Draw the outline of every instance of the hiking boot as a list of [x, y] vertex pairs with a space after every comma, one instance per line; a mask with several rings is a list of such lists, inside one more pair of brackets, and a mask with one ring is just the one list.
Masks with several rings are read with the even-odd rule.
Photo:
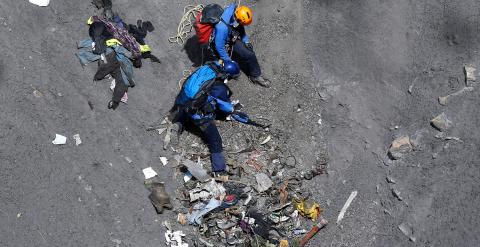
[[170, 197], [167, 193], [166, 191], [163, 183], [159, 183], [155, 182], [151, 184], [151, 193], [149, 196], [149, 198], [151, 202], [155, 208], [158, 214], [164, 213], [163, 212], [163, 208], [171, 209], [173, 208], [170, 201]]
[[262, 76], [254, 77], [250, 76], [249, 79], [252, 83], [257, 84], [258, 84], [263, 87], [268, 88], [269, 88], [271, 83], [270, 82], [270, 81]]

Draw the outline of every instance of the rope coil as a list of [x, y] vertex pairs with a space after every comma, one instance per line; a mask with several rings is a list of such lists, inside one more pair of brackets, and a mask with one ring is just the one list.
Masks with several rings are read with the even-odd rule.
[[188, 5], [184, 7], [184, 13], [179, 24], [177, 28], [177, 35], [173, 36], [168, 39], [170, 43], [175, 43], [181, 45], [183, 44], [192, 30], [193, 28], [193, 23], [199, 13], [203, 10], [204, 6], [205, 5], [199, 4], [201, 5]]

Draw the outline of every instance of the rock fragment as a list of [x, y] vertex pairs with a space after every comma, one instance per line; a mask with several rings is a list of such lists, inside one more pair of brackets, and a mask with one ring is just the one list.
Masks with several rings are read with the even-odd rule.
[[403, 198], [400, 196], [401, 192], [394, 188], [392, 189], [392, 193], [396, 199], [397, 198], [399, 201], [403, 201]]
[[431, 120], [431, 125], [440, 131], [444, 132], [445, 131], [451, 127], [452, 123], [447, 117], [445, 113], [441, 113], [441, 114]]
[[439, 97], [438, 100], [441, 105], [446, 105], [448, 104], [448, 100], [449, 98], [454, 96], [458, 96], [466, 92], [470, 92], [474, 90], [474, 87], [464, 87], [458, 91], [453, 93], [446, 96]]
[[273, 183], [270, 178], [266, 174], [262, 173], [259, 173], [255, 175], [255, 177], [257, 182], [257, 186], [256, 188], [259, 193], [266, 191], [272, 187]]
[[392, 177], [388, 176], [387, 175], [386, 179], [388, 183], [396, 184], [396, 179], [395, 181]]
[[404, 235], [408, 237], [412, 242], [416, 242], [416, 239], [413, 234], [413, 230], [408, 224], [404, 223], [403, 223], [398, 226], [398, 227]]
[[476, 77], [475, 74], [476, 68], [472, 66], [468, 65], [464, 67], [465, 78], [466, 82], [466, 86], [473, 86], [475, 81], [476, 81]]
[[391, 158], [395, 160], [402, 158], [404, 155], [412, 151], [412, 145], [408, 136], [403, 136], [394, 140], [389, 149], [388, 153]]

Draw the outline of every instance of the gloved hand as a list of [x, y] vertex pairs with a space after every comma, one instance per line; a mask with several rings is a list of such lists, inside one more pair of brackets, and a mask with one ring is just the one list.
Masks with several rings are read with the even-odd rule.
[[243, 105], [242, 104], [238, 102], [239, 103], [237, 103], [233, 106], [234, 110], [234, 112], [236, 112], [240, 111], [243, 107]]
[[110, 101], [108, 104], [108, 109], [110, 109], [115, 110], [119, 105], [119, 103], [118, 102]]
[[247, 42], [246, 44], [245, 42], [245, 45], [249, 50], [253, 52], [253, 45], [251, 43]]
[[232, 118], [239, 122], [243, 123], [247, 123], [249, 122], [249, 118], [248, 115], [242, 112], [238, 111], [234, 111], [231, 115]]

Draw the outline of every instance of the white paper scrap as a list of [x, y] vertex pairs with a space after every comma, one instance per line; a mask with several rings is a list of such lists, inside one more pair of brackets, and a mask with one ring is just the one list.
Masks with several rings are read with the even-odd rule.
[[163, 165], [163, 166], [167, 165], [168, 161], [169, 160], [165, 157], [160, 157], [161, 162]]
[[67, 137], [57, 134], [56, 135], [55, 139], [52, 142], [53, 144], [58, 145], [62, 145], [66, 144]]
[[49, 5], [49, 1], [51, 0], [29, 0], [30, 3], [43, 7], [47, 6]]
[[75, 134], [73, 137], [74, 141], [75, 139], [76, 146], [80, 145], [82, 142], [79, 134]]
[[158, 174], [150, 167], [143, 169], [143, 172], [145, 176], [145, 179], [149, 179], [156, 176]]

